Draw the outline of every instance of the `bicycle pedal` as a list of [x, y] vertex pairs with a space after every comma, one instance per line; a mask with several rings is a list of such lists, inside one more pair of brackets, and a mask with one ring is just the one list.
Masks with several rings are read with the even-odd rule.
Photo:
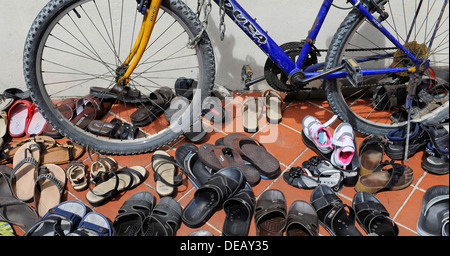
[[357, 87], [361, 86], [363, 78], [361, 67], [358, 64], [355, 59], [349, 58], [351, 59], [344, 59], [345, 68], [347, 73], [347, 77], [348, 81], [352, 84], [353, 87]]
[[241, 73], [241, 84], [243, 89], [245, 90], [249, 90], [249, 85], [246, 83], [248, 83], [252, 80], [253, 72], [250, 66], [248, 65], [243, 65]]

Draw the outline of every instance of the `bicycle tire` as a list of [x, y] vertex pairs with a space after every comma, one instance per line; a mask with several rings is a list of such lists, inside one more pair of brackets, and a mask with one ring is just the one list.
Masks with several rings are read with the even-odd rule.
[[[198, 86], [191, 102], [191, 106], [176, 121], [168, 125], [161, 130], [140, 139], [129, 140], [113, 139], [94, 135], [75, 126], [58, 111], [43, 81], [43, 76], [41, 66], [43, 61], [42, 54], [46, 42], [60, 21], [61, 17], [74, 13], [78, 16], [88, 15], [83, 13], [86, 3], [97, 5], [100, 1], [82, 0], [51, 0], [40, 12], [35, 19], [30, 29], [25, 43], [23, 59], [25, 82], [31, 93], [31, 96], [39, 111], [53, 128], [62, 135], [77, 143], [103, 153], [124, 155], [129, 154], [138, 154], [153, 151], [176, 140], [185, 131], [191, 127], [193, 123], [201, 117], [201, 109], [195, 106], [201, 105], [202, 100], [210, 95], [214, 83], [215, 69], [215, 63], [213, 49], [207, 33], [203, 33], [202, 38], [192, 51], [196, 55], [192, 58], [198, 62]], [[167, 17], [174, 20], [173, 24], [182, 29], [192, 40], [201, 30], [201, 23], [189, 7], [180, 0], [162, 0], [161, 9]], [[111, 18], [111, 29], [115, 28], [112, 24], [113, 19]], [[185, 46], [188, 42], [188, 38], [186, 38]], [[116, 40], [113, 34], [112, 41]], [[111, 5], [109, 11], [111, 16]], [[162, 60], [169, 60], [168, 57]], [[124, 3], [122, 0], [122, 9]], [[67, 97], [72, 95], [63, 95]]]
[[[381, 113], [388, 113], [383, 122], [378, 122], [379, 118], [375, 121], [369, 119], [369, 117], [363, 117], [355, 111], [363, 112], [352, 105], [355, 101], [349, 100], [343, 96], [342, 82], [341, 84], [338, 79], [329, 79], [325, 81], [325, 89], [328, 101], [333, 112], [338, 115], [342, 121], [350, 123], [355, 130], [364, 134], [374, 134], [384, 136], [390, 131], [399, 127], [406, 125], [406, 121], [397, 121], [387, 120], [387, 118], [392, 119], [391, 114], [398, 110], [397, 108], [401, 106], [400, 103], [396, 108], [392, 107]], [[326, 59], [326, 70], [336, 67], [340, 64], [346, 51], [350, 46], [352, 39], [365, 20], [363, 14], [357, 9], [353, 9], [346, 17], [341, 24], [331, 41]], [[411, 119], [411, 121], [418, 122], [440, 122], [449, 118], [448, 95], [448, 77], [447, 82], [443, 81], [445, 87], [447, 101], [432, 111], [423, 115]], [[369, 7], [374, 12], [373, 6], [367, 1], [362, 3], [366, 8]], [[392, 8], [386, 7], [385, 10], [391, 10]], [[447, 56], [447, 70], [448, 68], [448, 54]], [[372, 93], [374, 92], [366, 91], [364, 93]], [[354, 88], [354, 90], [359, 90], [359, 88]], [[448, 37], [448, 28], [447, 30], [447, 39]], [[372, 48], [376, 46], [371, 45]]]

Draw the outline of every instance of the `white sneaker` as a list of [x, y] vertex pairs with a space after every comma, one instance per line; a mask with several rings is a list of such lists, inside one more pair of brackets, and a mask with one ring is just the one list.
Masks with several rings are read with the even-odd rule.
[[351, 125], [347, 123], [341, 123], [336, 129], [333, 136], [333, 144], [335, 147], [330, 159], [331, 163], [335, 166], [341, 168], [345, 170], [348, 165], [350, 164], [355, 153], [354, 134], [353, 129]]
[[328, 129], [320, 123], [320, 122], [317, 118], [307, 115], [309, 116], [305, 116], [302, 122], [302, 130], [305, 137], [312, 141], [317, 149], [324, 154], [330, 153], [333, 149], [332, 140], [332, 136]]

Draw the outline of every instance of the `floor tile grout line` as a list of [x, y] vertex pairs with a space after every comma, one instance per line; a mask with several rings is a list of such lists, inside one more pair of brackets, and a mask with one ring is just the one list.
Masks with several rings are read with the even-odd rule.
[[333, 113], [334, 116], [334, 112], [331, 111], [331, 110], [324, 107], [320, 105], [318, 105], [308, 100], [304, 100], [307, 102], [310, 104], [311, 104], [317, 107], [325, 110], [331, 113]]

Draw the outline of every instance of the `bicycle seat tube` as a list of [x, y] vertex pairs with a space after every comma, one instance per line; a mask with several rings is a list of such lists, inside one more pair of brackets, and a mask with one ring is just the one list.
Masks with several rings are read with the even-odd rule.
[[125, 85], [129, 82], [129, 78], [132, 73], [141, 59], [146, 49], [148, 43], [155, 24], [156, 19], [159, 11], [162, 0], [152, 0], [150, 6], [145, 13], [140, 31], [136, 41], [132, 49], [127, 58], [122, 65], [122, 67], [128, 67], [125, 73], [116, 83], [120, 86]]

